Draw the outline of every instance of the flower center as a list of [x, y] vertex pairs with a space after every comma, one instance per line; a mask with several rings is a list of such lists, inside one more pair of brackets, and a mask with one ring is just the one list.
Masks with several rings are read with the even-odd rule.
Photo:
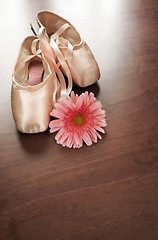
[[77, 125], [81, 125], [83, 122], [83, 118], [80, 116], [76, 116], [74, 120]]

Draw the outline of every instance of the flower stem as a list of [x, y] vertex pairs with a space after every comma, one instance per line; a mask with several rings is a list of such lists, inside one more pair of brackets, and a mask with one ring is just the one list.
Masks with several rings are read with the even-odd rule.
[[38, 34], [32, 23], [30, 23], [31, 29], [35, 35], [36, 36], [38, 36]]

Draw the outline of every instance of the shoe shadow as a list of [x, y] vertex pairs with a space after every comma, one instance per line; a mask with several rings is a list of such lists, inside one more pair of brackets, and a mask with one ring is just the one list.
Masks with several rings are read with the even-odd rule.
[[98, 95], [100, 90], [98, 83], [96, 83], [90, 86], [82, 88], [73, 83], [73, 89], [72, 89], [75, 93], [76, 94], [80, 95], [81, 94], [85, 92], [85, 91], [92, 92], [93, 92], [96, 98], [97, 98]]
[[49, 142], [50, 134], [48, 129], [47, 131], [46, 131], [42, 133], [32, 134], [28, 134], [22, 133], [18, 131], [17, 130], [17, 135], [19, 139], [19, 141], [24, 151], [29, 153], [38, 155], [42, 153], [43, 152], [47, 151], [49, 144], [50, 140]]

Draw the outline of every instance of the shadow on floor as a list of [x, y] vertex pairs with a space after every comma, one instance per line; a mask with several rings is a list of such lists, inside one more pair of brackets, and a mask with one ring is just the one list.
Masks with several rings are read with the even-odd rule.
[[47, 151], [47, 150], [49, 147], [50, 138], [52, 138], [51, 133], [50, 135], [49, 130], [46, 131], [42, 133], [32, 134], [28, 134], [22, 133], [18, 131], [17, 130], [17, 135], [19, 139], [19, 141], [23, 149], [27, 152], [40, 155], [43, 152]]
[[76, 94], [80, 95], [80, 94], [85, 92], [86, 91], [90, 92], [88, 93], [93, 92], [96, 98], [97, 98], [97, 97], [99, 93], [99, 89], [100, 91], [98, 83], [96, 83], [92, 85], [87, 87], [82, 88], [77, 86], [78, 85], [73, 84], [73, 89], [72, 89]]

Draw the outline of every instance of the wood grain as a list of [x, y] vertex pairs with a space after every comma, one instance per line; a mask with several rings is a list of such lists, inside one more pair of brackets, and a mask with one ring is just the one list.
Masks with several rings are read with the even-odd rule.
[[[1, 111], [0, 122], [0, 240], [6, 240], [130, 240], [158, 240], [158, 234], [158, 0], [127, 0], [87, 1], [81, 0], [80, 2], [59, 0], [47, 1], [7, 1], [1, 0], [0, 23], [3, 35], [0, 39], [1, 47], [0, 69], [1, 73], [0, 106]], [[25, 36], [32, 34], [29, 28], [29, 22], [35, 23], [36, 12], [43, 9], [50, 10], [68, 19], [80, 31], [92, 50], [100, 66], [101, 72], [101, 78], [98, 83], [84, 89], [74, 86], [74, 91], [79, 94], [86, 90], [94, 92], [96, 97], [102, 102], [103, 107], [106, 111], [108, 124], [107, 131], [102, 140], [90, 147], [83, 146], [83, 148], [77, 150], [64, 148], [56, 144], [54, 138], [55, 134], [51, 134], [47, 131], [40, 134], [29, 135], [20, 133], [16, 130], [11, 114], [10, 99], [11, 75], [20, 44]]]

